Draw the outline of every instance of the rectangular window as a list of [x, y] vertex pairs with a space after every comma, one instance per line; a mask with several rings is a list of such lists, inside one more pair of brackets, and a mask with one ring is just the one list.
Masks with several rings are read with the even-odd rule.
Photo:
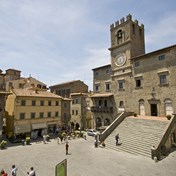
[[95, 85], [95, 91], [99, 91], [99, 85]]
[[24, 84], [20, 83], [19, 84], [19, 88], [24, 88]]
[[44, 106], [44, 101], [42, 99], [40, 102], [40, 106]]
[[140, 62], [135, 62], [134, 65], [135, 67], [139, 67], [140, 66]]
[[67, 103], [64, 103], [64, 108], [67, 108]]
[[20, 117], [18, 118], [22, 119], [20, 120], [25, 119], [25, 113], [20, 113]]
[[159, 62], [160, 61], [165, 60], [165, 55], [161, 55], [159, 56], [158, 57]]
[[51, 101], [48, 101], [48, 106], [51, 106]]
[[51, 112], [48, 112], [48, 118], [51, 117]]
[[36, 106], [36, 101], [34, 100], [32, 100], [32, 106]]
[[35, 118], [35, 112], [32, 112], [31, 115], [31, 119]]
[[59, 106], [59, 101], [56, 101], [56, 106]]
[[57, 112], [59, 111], [55, 112], [55, 117], [58, 117], [59, 116], [59, 112]]
[[74, 110], [72, 110], [72, 115], [74, 115]]
[[40, 114], [40, 118], [44, 118], [44, 112], [40, 112], [39, 116]]
[[25, 100], [21, 100], [21, 106], [26, 106], [26, 101]]
[[76, 110], [76, 115], [78, 115], [78, 110]]
[[110, 84], [108, 83], [106, 83], [106, 91], [110, 91]]
[[167, 84], [167, 79], [166, 75], [160, 75], [159, 77], [160, 81], [160, 85], [164, 85]]
[[123, 89], [124, 89], [124, 80], [120, 80], [119, 79], [118, 84], [120, 90]]
[[139, 87], [137, 88], [141, 87], [141, 80], [140, 79], [136, 79], [136, 87]]
[[76, 104], [78, 104], [78, 99], [76, 99]]

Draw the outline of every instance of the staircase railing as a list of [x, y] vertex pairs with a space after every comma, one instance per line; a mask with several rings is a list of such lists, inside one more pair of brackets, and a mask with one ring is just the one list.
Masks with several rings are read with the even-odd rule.
[[151, 149], [151, 156], [153, 160], [155, 156], [157, 159], [157, 160], [161, 160], [162, 149], [164, 146], [174, 126], [176, 122], [176, 114], [174, 114], [174, 115], [170, 120], [169, 124], [168, 124], [164, 133], [163, 134], [162, 138], [157, 146], [153, 146], [155, 147]]
[[135, 114], [132, 112], [122, 112], [111, 124], [111, 125], [104, 130], [100, 135], [99, 137], [100, 143], [104, 141], [112, 132], [126, 117]]

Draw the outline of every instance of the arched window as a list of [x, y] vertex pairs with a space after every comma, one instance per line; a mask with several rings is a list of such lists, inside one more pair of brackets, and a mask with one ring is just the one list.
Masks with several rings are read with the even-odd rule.
[[110, 121], [107, 117], [104, 121], [104, 126], [106, 126], [110, 125]]
[[119, 107], [124, 107], [124, 102], [122, 101], [119, 102]]
[[117, 33], [117, 38], [120, 39], [122, 38], [122, 30], [119, 30]]
[[172, 115], [173, 113], [173, 109], [172, 100], [168, 98], [164, 100], [165, 108], [166, 117], [168, 115]]

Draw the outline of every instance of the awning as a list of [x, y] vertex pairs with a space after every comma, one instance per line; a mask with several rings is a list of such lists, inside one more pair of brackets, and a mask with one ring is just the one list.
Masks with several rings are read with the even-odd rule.
[[17, 134], [29, 132], [31, 131], [31, 128], [30, 124], [25, 124], [27, 125], [19, 125], [15, 126], [15, 134]]
[[94, 94], [89, 97], [94, 98], [95, 98], [98, 97], [96, 98], [101, 97], [109, 97], [113, 95], [112, 93], [108, 93], [100, 94], [96, 93], [98, 94]]
[[32, 128], [33, 130], [38, 129], [42, 129], [47, 128], [47, 127], [46, 123], [35, 123], [37, 124], [32, 124]]

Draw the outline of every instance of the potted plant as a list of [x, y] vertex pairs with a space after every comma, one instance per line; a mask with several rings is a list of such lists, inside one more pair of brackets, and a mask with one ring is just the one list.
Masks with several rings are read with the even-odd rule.
[[7, 141], [3, 140], [0, 142], [0, 147], [1, 149], [5, 149], [6, 147]]
[[168, 120], [170, 120], [172, 116], [170, 115], [168, 115], [166, 116]]
[[26, 144], [26, 145], [30, 145], [30, 137], [26, 137], [26, 142], [25, 140]]
[[132, 114], [135, 116], [133, 117], [137, 117], [137, 113]]

